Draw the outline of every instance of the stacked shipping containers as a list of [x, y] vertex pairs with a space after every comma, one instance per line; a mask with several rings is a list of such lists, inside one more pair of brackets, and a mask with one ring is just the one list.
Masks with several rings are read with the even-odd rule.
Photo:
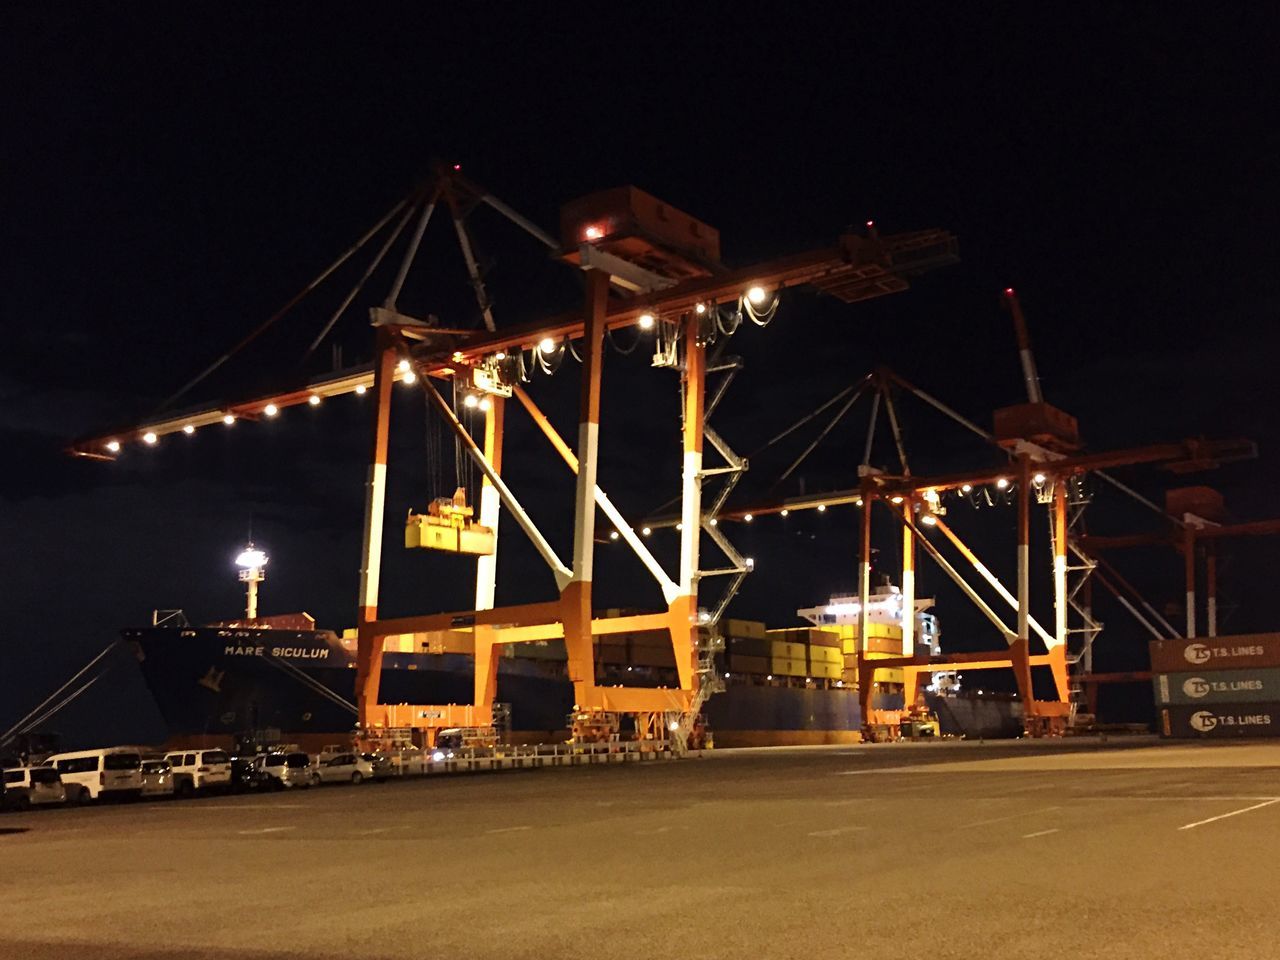
[[722, 625], [726, 640], [725, 655], [725, 672], [746, 676], [782, 680], [790, 678], [819, 681], [824, 684], [841, 680], [841, 660], [838, 636], [831, 632], [809, 628], [767, 630], [762, 622], [728, 619]]
[[1225, 637], [1155, 641], [1149, 645], [1160, 733], [1167, 738], [1216, 738], [1280, 736], [1280, 633]]

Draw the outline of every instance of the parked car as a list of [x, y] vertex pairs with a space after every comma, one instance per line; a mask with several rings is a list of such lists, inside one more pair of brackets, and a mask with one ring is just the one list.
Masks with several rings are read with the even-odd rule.
[[261, 755], [255, 759], [255, 766], [262, 775], [266, 785], [278, 789], [286, 788], [309, 787], [313, 782], [312, 770], [309, 756], [305, 753], [298, 751], [286, 753], [274, 753]]
[[358, 784], [367, 779], [371, 779], [374, 774], [373, 764], [362, 756], [353, 752], [347, 752], [321, 756], [313, 769], [313, 775], [316, 783], [325, 783], [346, 782]]
[[142, 791], [141, 756], [137, 750], [128, 748], [103, 748], [55, 755], [46, 760], [46, 765], [56, 768], [66, 791], [67, 802], [78, 803], [107, 798], [136, 798]]
[[265, 775], [256, 765], [257, 754], [244, 756], [232, 756], [231, 761], [231, 777], [229, 785], [230, 789], [235, 792], [246, 792], [258, 790], [268, 785], [265, 780]]
[[171, 765], [175, 793], [188, 796], [194, 792], [227, 789], [231, 780], [231, 758], [225, 751], [218, 749], [196, 750], [168, 752], [164, 757]]
[[142, 760], [142, 797], [173, 797], [175, 789], [171, 764], [167, 760], [160, 758]]
[[0, 804], [7, 808], [25, 810], [33, 806], [64, 803], [66, 796], [65, 789], [56, 768], [44, 766], [25, 766], [3, 770], [3, 795], [0, 799]]
[[370, 763], [372, 770], [371, 777], [376, 780], [384, 780], [397, 774], [397, 768], [389, 756], [380, 752], [367, 752], [360, 754], [361, 758]]

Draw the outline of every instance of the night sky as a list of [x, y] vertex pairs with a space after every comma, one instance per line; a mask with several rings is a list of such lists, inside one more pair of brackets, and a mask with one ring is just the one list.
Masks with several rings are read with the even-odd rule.
[[[194, 622], [235, 616], [244, 602], [230, 561], [250, 530], [271, 556], [262, 611], [308, 610], [328, 628], [354, 624], [368, 406], [355, 396], [127, 453], [114, 465], [71, 459], [60, 452], [70, 439], [138, 420], [279, 306], [444, 159], [553, 233], [564, 200], [631, 182], [721, 229], [724, 261], [736, 267], [819, 244], [872, 217], [886, 233], [938, 226], [957, 234], [963, 262], [914, 281], [911, 292], [853, 307], [790, 290], [772, 326], [740, 330], [731, 347], [747, 364], [714, 423], [743, 454], [878, 364], [888, 365], [978, 422], [1023, 396], [1012, 329], [998, 292], [1015, 285], [1027, 311], [1047, 399], [1079, 417], [1090, 450], [1202, 435], [1257, 439], [1261, 459], [1207, 476], [1240, 519], [1279, 516], [1275, 372], [1280, 139], [1276, 16], [1179, 4], [1041, 5], [846, 4], [806, 13], [801, 7], [653, 5], [610, 23], [596, 6], [486, 5], [469, 16], [458, 7], [381, 5], [354, 13], [337, 5], [130, 5], [6, 4], [0, 15], [1, 114], [0, 403], [0, 584], [0, 721], [20, 715], [126, 626], [148, 621], [152, 607], [184, 607]], [[605, 368], [601, 483], [627, 516], [638, 519], [678, 492], [679, 430], [676, 375], [650, 368], [645, 347]], [[731, 531], [758, 566], [731, 612], [781, 625], [854, 582], [856, 512], [847, 507]], [[400, 517], [430, 499], [422, 395], [397, 387], [383, 608], [389, 614], [467, 608], [471, 561], [409, 554], [398, 547]], [[577, 305], [580, 279], [486, 209], [470, 218], [501, 327]], [[302, 352], [360, 272], [339, 275], [188, 399], [212, 403], [327, 369], [329, 343], [303, 363]], [[564, 557], [571, 552], [572, 477], [514, 406], [508, 416], [507, 477]], [[135, 669], [122, 655], [109, 676], [53, 725], [70, 739], [160, 739], [164, 730]], [[479, 323], [448, 220], [437, 217], [400, 307], [458, 327]], [[1274, 544], [1239, 543], [1223, 569], [1229, 633], [1275, 626], [1267, 596]], [[916, 474], [993, 464], [995, 455], [905, 398], [901, 409]], [[851, 486], [865, 429], [863, 405], [782, 491]], [[551, 598], [552, 580], [509, 519], [503, 519], [499, 602]], [[923, 570], [920, 591], [936, 595], [947, 648], [990, 649], [1000, 641], [935, 568]], [[598, 548], [597, 606], [656, 606], [658, 592], [622, 546]], [[952, 508], [951, 520], [1011, 583], [1015, 510]], [[1144, 667], [1144, 634], [1118, 610], [1105, 609], [1099, 669]], [[333, 338], [348, 365], [370, 358], [366, 308], [386, 295], [385, 271], [340, 322]], [[1121, 559], [1159, 605], [1181, 594], [1177, 556], [1154, 552]], [[576, 423], [576, 365], [533, 389], [566, 437]], [[1148, 530], [1155, 518], [1099, 489], [1095, 532]], [[813, 432], [756, 457], [743, 497], [765, 491]], [[1157, 499], [1172, 478], [1145, 468], [1116, 473]], [[1035, 589], [1039, 616], [1049, 619], [1047, 561]], [[1034, 557], [1048, 560], [1043, 516], [1036, 516]], [[897, 537], [882, 536], [884, 569], [896, 564]], [[673, 570], [674, 533], [654, 538]], [[874, 461], [888, 467], [893, 447], [878, 443]]]

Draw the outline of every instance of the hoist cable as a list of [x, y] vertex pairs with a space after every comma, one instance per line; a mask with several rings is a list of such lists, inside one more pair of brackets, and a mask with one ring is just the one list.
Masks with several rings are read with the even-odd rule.
[[229, 359], [252, 342], [279, 320], [375, 236], [408, 204], [414, 199], [416, 193], [402, 199], [385, 214], [350, 247], [273, 314], [236, 344], [160, 404], [157, 411], [167, 408], [218, 369]]

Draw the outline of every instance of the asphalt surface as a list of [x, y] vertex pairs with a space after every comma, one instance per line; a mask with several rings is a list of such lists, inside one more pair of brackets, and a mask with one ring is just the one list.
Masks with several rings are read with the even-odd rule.
[[821, 958], [837, 956], [947, 958], [1275, 958], [1280, 852], [1280, 744], [1162, 746], [1146, 742], [893, 745], [725, 751], [686, 761], [487, 774], [283, 793], [47, 811], [0, 817], [0, 957], [6, 958], [386, 958]]

